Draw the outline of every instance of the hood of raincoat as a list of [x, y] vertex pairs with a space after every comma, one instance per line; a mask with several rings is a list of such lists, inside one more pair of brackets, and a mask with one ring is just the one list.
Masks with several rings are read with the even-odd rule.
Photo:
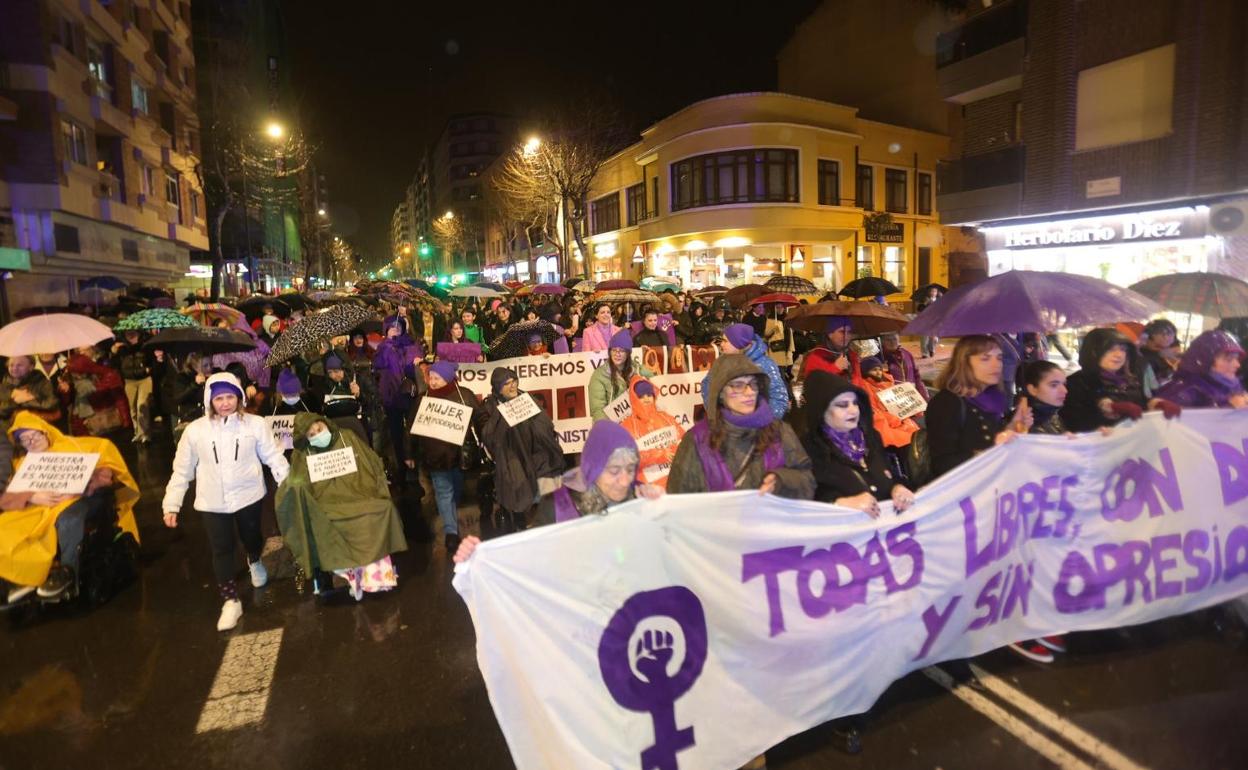
[[1127, 363], [1125, 368], [1132, 374], [1136, 371], [1138, 355], [1138, 350], [1128, 337], [1115, 329], [1098, 328], [1090, 331], [1084, 339], [1079, 352], [1079, 361], [1081, 369], [1089, 371], [1098, 371], [1101, 357], [1114, 345], [1124, 345], [1127, 350]]
[[[311, 412], [300, 412], [295, 415], [292, 432], [293, 447], [313, 454], [342, 447], [338, 440], [340, 430], [334, 421], [320, 414]], [[306, 438], [306, 434], [309, 428], [318, 421], [325, 423], [332, 436], [330, 445], [325, 449], [317, 449], [311, 446]]]
[[[640, 377], [634, 377], [628, 391], [631, 413], [644, 423], [649, 423], [658, 411], [657, 404], [657, 389], [647, 379]], [[655, 390], [656, 399], [649, 404], [643, 404], [636, 390], [637, 386], [644, 383]]]
[[1187, 351], [1183, 353], [1178, 366], [1179, 371], [1199, 375], [1208, 375], [1216, 358], [1221, 353], [1233, 353], [1242, 358], [1246, 352], [1230, 333], [1219, 330], [1210, 330], [1202, 333], [1193, 341]]
[[865, 390], [844, 378], [825, 371], [815, 371], [808, 376], [803, 387], [803, 396], [805, 400], [808, 432], [819, 436], [824, 424], [824, 415], [830, 403], [838, 396], [848, 391], [853, 391], [857, 395], [860, 412], [858, 427], [866, 433], [874, 433], [873, 412], [870, 399]]
[[[50, 449], [59, 442], [64, 442], [69, 438], [58, 429], [41, 418], [26, 410], [20, 410], [15, 412], [10, 426], [7, 431], [8, 438], [14, 447], [18, 446], [16, 435], [20, 430], [37, 430], [46, 434], [48, 438]], [[70, 448], [64, 448], [58, 451], [89, 451]]]
[[710, 424], [715, 425], [720, 418], [720, 410], [719, 397], [722, 391], [731, 380], [751, 374], [760, 380], [758, 395], [760, 400], [767, 400], [769, 378], [758, 366], [745, 355], [737, 354], [734, 355], [722, 355], [715, 360], [708, 374], [710, 390], [705, 400], [706, 406], [706, 418]]
[[247, 403], [246, 392], [236, 376], [227, 372], [222, 372], [210, 375], [203, 386], [203, 395], [204, 415], [212, 416], [211, 404], [212, 394], [212, 385], [219, 382], [231, 385], [239, 391], [240, 399], [236, 414], [241, 414]]

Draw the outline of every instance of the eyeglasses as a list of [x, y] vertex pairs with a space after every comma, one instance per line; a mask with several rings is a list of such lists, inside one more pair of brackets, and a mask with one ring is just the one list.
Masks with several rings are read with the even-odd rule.
[[758, 381], [753, 378], [746, 380], [732, 380], [727, 383], [726, 388], [730, 394], [738, 395], [748, 391], [758, 392], [760, 388]]

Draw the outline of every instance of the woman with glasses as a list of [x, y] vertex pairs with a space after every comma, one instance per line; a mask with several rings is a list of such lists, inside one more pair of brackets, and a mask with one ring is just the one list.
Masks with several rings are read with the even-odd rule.
[[673, 460], [668, 482], [669, 493], [711, 492], [750, 489], [796, 499], [811, 499], [815, 489], [810, 460], [791, 427], [774, 417], [767, 400], [767, 376], [747, 356], [729, 355], [718, 358], [710, 369], [706, 415], [684, 436]]

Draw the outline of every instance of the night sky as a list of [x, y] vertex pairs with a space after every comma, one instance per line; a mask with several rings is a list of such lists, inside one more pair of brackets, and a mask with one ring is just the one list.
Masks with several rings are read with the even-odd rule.
[[637, 131], [695, 100], [727, 93], [775, 88], [775, 55], [794, 27], [818, 4], [816, 0], [720, 0], [713, 2], [638, 0], [619, 2], [483, 2], [471, 0], [299, 0], [284, 3], [294, 91], [304, 130], [318, 147], [317, 163], [328, 182], [336, 231], [346, 235], [373, 263], [387, 261], [389, 220], [416, 168], [421, 149], [432, 142], [452, 113], [476, 111], [504, 112], [529, 122], [571, 97], [608, 93]]

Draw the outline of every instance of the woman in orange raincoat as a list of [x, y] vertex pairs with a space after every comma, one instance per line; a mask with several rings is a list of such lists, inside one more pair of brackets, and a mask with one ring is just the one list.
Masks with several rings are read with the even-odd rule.
[[[86, 514], [92, 505], [116, 506], [119, 528], [139, 539], [133, 509], [140, 495], [138, 486], [113, 442], [100, 438], [67, 436], [40, 418], [28, 412], [18, 411], [7, 433], [13, 445], [26, 451], [13, 463], [17, 469], [27, 455], [45, 452], [78, 453], [99, 453], [99, 460], [83, 495], [37, 492], [6, 492], [0, 501], [0, 577], [10, 584], [7, 599], [10, 604], [38, 587], [41, 596], [50, 597], [65, 591], [73, 582], [77, 546], [81, 539]], [[61, 551], [61, 566], [53, 570], [59, 547]]]
[[631, 414], [620, 423], [637, 442], [639, 451], [638, 480], [665, 488], [672, 461], [685, 431], [674, 417], [660, 410], [656, 405], [657, 391], [652, 382], [637, 376], [630, 384], [629, 393]]

